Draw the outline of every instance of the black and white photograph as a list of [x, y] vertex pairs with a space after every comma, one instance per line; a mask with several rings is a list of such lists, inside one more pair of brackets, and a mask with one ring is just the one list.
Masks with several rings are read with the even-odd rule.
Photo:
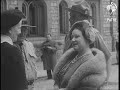
[[119, 90], [119, 10], [119, 0], [1, 0], [1, 90]]

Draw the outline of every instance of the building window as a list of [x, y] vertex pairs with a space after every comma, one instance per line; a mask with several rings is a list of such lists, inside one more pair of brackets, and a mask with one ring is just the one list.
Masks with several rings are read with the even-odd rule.
[[96, 18], [97, 20], [96, 15], [96, 6], [93, 2], [91, 5], [92, 12], [92, 16], [94, 19], [92, 21], [93, 26], [94, 24], [94, 28], [98, 27], [97, 26]]
[[[31, 3], [29, 7], [29, 23], [31, 26], [36, 26], [35, 21], [35, 7], [33, 3]], [[37, 29], [36, 31], [35, 27], [31, 28], [33, 27], [30, 27], [29, 35], [34, 36], [38, 35], [37, 34]]]
[[42, 37], [44, 37], [47, 31], [47, 11], [46, 2], [45, 4], [44, 0], [37, 1], [33, 0], [35, 1], [28, 2], [28, 16], [27, 14], [28, 18], [28, 25], [29, 23], [32, 27], [29, 28], [29, 32], [28, 36], [31, 37], [39, 37], [37, 36]]
[[59, 14], [60, 28], [60, 32], [61, 34], [65, 34], [69, 31], [68, 28], [69, 30], [69, 25], [68, 12], [65, 8], [68, 8], [68, 6], [65, 0], [62, 0], [59, 5]]
[[6, 0], [1, 0], [1, 12], [5, 11], [7, 9], [7, 5]]
[[26, 9], [27, 7], [24, 2], [22, 5], [22, 11], [26, 17], [27, 10]]

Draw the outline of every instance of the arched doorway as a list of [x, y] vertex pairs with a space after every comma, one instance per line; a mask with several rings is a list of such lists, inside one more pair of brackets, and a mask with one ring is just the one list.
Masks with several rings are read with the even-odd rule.
[[41, 1], [36, 1], [37, 9], [36, 10], [36, 14], [39, 16], [35, 19], [37, 19], [36, 22], [37, 20], [38, 30], [39, 36], [40, 36], [44, 37], [47, 32], [47, 7], [45, 2], [43, 1], [45, 0], [39, 0]]
[[68, 5], [66, 1], [64, 0], [62, 0], [59, 5], [59, 14], [60, 28], [60, 32], [61, 34], [65, 34], [69, 31], [68, 28], [69, 30], [69, 25], [68, 12], [65, 8], [68, 8]]
[[1, 0], [1, 12], [5, 11], [7, 9], [7, 5], [6, 0]]
[[[35, 12], [36, 6], [35, 8], [34, 2], [32, 2], [29, 7], [29, 24], [32, 26], [36, 26], [37, 28], [37, 25], [35, 23], [35, 15], [36, 17]], [[36, 36], [37, 35], [37, 31], [35, 27], [31, 28], [30, 27], [29, 35], [32, 36]]]
[[27, 1], [28, 3], [28, 16], [27, 14], [28, 18], [28, 22], [31, 26], [35, 26], [37, 27], [32, 27], [28, 28], [31, 29], [29, 31], [29, 35], [27, 36], [31, 37], [35, 37], [33, 36], [37, 37], [35, 36], [39, 37], [37, 36], [44, 37], [47, 31], [47, 11], [46, 2], [45, 4], [44, 0], [39, 0], [41, 1], [37, 0], [33, 0], [35, 1]]
[[93, 19], [94, 18], [92, 21], [92, 23], [94, 26], [94, 28], [98, 27], [97, 26], [96, 18], [97, 20], [96, 15], [96, 6], [93, 2], [91, 5], [92, 15]]

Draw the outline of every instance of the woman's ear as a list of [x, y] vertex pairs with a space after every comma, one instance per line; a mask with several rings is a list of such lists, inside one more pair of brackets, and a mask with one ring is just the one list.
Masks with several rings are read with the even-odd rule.
[[11, 35], [12, 32], [10, 28], [9, 32]]

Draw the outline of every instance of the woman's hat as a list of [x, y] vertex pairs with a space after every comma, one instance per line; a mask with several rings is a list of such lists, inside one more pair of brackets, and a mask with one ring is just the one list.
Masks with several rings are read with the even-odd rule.
[[93, 17], [89, 15], [90, 13], [90, 7], [88, 3], [84, 0], [80, 0], [79, 2], [75, 2], [77, 3], [70, 8], [66, 8], [67, 10], [71, 12], [72, 11], [77, 12], [90, 18], [93, 19]]
[[21, 19], [25, 18], [24, 14], [19, 10], [17, 9], [10, 9], [12, 10], [7, 10], [2, 13], [1, 16], [1, 33], [5, 33], [8, 32], [9, 29], [14, 26], [18, 24], [19, 23]]

